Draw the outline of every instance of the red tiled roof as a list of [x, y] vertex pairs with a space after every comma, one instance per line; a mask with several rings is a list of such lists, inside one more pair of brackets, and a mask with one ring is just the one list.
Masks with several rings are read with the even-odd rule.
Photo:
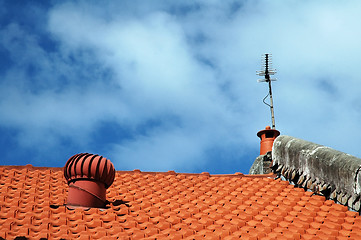
[[81, 239], [223, 239], [323, 239], [361, 239], [361, 218], [357, 212], [348, 211], [347, 207], [335, 203], [322, 197], [295, 187], [285, 181], [275, 180], [269, 175], [252, 175], [234, 174], [230, 175], [186, 174], [172, 172], [160, 173], [141, 172], [137, 170], [129, 172], [117, 171], [113, 185], [107, 191], [107, 200], [110, 202], [107, 209], [89, 208], [69, 209], [65, 206], [68, 188], [61, 168], [39, 168], [30, 166], [20, 167], [1, 166], [0, 171], [0, 238], [11, 239], [22, 236], [32, 239], [48, 238]]

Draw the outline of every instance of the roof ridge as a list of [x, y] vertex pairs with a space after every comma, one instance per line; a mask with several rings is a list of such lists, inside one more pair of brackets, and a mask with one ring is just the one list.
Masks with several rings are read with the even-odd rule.
[[38, 169], [41, 170], [50, 169], [50, 170], [54, 169], [59, 170], [63, 170], [63, 167], [53, 167], [37, 166], [33, 166], [32, 164], [29, 164], [25, 165], [0, 165], [0, 168], [11, 169], [29, 169], [34, 170]]
[[[227, 174], [212, 174], [208, 172], [196, 173], [189, 173], [170, 171], [165, 172], [149, 171], [142, 171], [138, 169], [133, 169], [135, 170], [116, 170], [116, 173], [121, 174], [131, 173], [148, 174], [154, 175], [158, 174], [167, 175], [177, 175], [196, 176], [200, 176], [221, 177], [237, 177], [258, 178], [265, 178], [270, 177], [274, 178], [276, 176], [272, 173], [268, 174], [258, 174], [254, 175], [250, 174], [245, 174], [238, 172]], [[26, 164], [28, 165], [0, 165], [0, 168], [11, 169], [16, 169], [23, 170], [21, 169], [38, 170], [58, 170], [62, 171], [64, 167], [52, 167], [34, 166], [30, 164]]]

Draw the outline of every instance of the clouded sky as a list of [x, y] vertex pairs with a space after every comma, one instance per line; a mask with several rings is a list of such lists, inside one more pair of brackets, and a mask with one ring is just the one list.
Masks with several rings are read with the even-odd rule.
[[271, 123], [269, 108], [261, 102], [268, 92], [267, 83], [257, 83], [256, 70], [262, 70], [262, 54], [272, 52], [277, 81], [273, 83], [276, 127], [281, 133], [322, 144], [361, 157], [361, 78], [358, 71], [361, 67], [361, 1], [216, 1], [208, 0], [186, 1], [125, 1], [0, 1], [0, 133], [1, 165], [64, 166], [68, 158], [77, 153], [86, 152], [99, 154], [110, 159], [118, 170], [159, 171], [229, 173], [239, 172], [248, 173], [249, 168], [259, 153], [259, 140], [256, 133]]

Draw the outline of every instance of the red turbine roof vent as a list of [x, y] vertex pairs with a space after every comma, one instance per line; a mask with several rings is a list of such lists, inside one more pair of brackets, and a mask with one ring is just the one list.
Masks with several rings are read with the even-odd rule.
[[81, 153], [73, 156], [68, 160], [64, 168], [64, 174], [69, 186], [67, 204], [72, 206], [93, 207], [98, 207], [100, 208], [105, 207], [106, 201], [106, 190], [113, 183], [115, 176], [115, 170], [111, 161], [101, 156], [87, 153]]

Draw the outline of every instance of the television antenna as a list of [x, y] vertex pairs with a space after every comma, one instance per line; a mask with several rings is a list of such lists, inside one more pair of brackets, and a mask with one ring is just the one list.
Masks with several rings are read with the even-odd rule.
[[[269, 77], [277, 72], [276, 71], [275, 69], [272, 69], [271, 64], [272, 66], [271, 54], [264, 54], [263, 65], [263, 66], [265, 70], [257, 71], [257, 75], [262, 76], [264, 76], [264, 79], [259, 79], [258, 82], [267, 82], [269, 86], [269, 92], [265, 98], [264, 96], [263, 103], [270, 107], [272, 122], [272, 129], [275, 129], [275, 120], [274, 113], [273, 100], [271, 83], [272, 81], [276, 81], [276, 79], [274, 78]], [[268, 96], [270, 99], [270, 103], [268, 103], [265, 101]]]

